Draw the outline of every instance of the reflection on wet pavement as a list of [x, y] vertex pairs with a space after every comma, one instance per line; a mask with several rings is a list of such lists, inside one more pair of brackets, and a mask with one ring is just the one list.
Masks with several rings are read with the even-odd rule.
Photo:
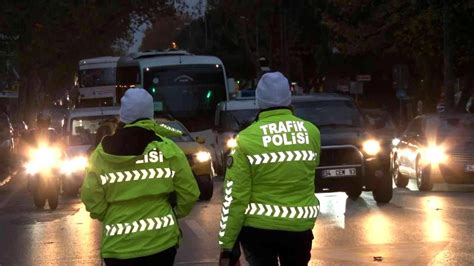
[[[472, 237], [472, 229], [474, 225], [473, 188], [437, 186], [434, 192], [422, 193], [413, 189], [413, 184], [409, 184], [408, 189], [395, 189], [394, 199], [389, 204], [378, 204], [374, 201], [370, 192], [364, 192], [361, 197], [355, 201], [348, 199], [345, 193], [328, 193], [316, 194], [321, 203], [320, 213], [313, 231], [314, 235], [311, 265], [362, 265], [377, 263], [400, 265], [413, 264], [432, 264], [471, 265], [474, 261], [474, 243]], [[100, 241], [101, 227], [99, 222], [91, 219], [78, 198], [61, 198], [57, 211], [35, 210], [30, 196], [23, 186], [7, 190], [0, 190], [0, 259], [0, 265], [100, 265]], [[217, 243], [218, 227], [222, 197], [222, 180], [216, 180], [214, 196], [210, 202], [202, 201], [197, 203], [190, 216], [180, 221], [183, 237], [176, 260], [176, 265], [217, 265], [220, 248]]]

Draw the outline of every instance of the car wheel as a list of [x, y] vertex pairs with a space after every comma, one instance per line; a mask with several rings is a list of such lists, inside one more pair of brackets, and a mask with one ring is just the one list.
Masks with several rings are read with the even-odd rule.
[[408, 177], [400, 173], [399, 166], [395, 158], [393, 160], [391, 174], [392, 174], [392, 178], [396, 186], [400, 188], [404, 188], [408, 185], [409, 179]]
[[199, 200], [209, 200], [212, 198], [213, 192], [213, 179], [209, 176], [198, 176], [198, 184], [200, 192]]
[[55, 210], [57, 208], [59, 199], [59, 184], [49, 184], [49, 188], [47, 192], [47, 196], [48, 204], [51, 210]]
[[51, 192], [49, 196], [48, 194], [48, 204], [51, 210], [55, 210], [57, 208], [59, 199], [59, 193], [57, 192]]
[[372, 193], [374, 198], [376, 202], [381, 203], [385, 203], [389, 202], [392, 198], [393, 194], [393, 189], [391, 176], [385, 175], [382, 177], [377, 179], [376, 185], [375, 188]]
[[35, 191], [33, 194], [34, 203], [37, 209], [43, 209], [46, 202], [46, 197], [39, 191]]
[[433, 183], [431, 182], [430, 173], [430, 166], [423, 166], [420, 159], [417, 159], [416, 168], [416, 176], [417, 186], [420, 191], [431, 191], [433, 187]]

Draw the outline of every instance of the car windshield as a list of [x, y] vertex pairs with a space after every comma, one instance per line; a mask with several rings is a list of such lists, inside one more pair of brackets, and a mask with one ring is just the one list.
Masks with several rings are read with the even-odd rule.
[[176, 142], [193, 142], [194, 140], [187, 130], [183, 125], [178, 122], [158, 122], [158, 124], [164, 123], [162, 124], [164, 124], [180, 131], [184, 134], [183, 135], [178, 137], [171, 137], [172, 140]]
[[71, 122], [71, 133], [69, 137], [69, 146], [82, 145], [91, 145], [95, 142], [97, 130], [103, 125], [107, 122], [116, 120], [118, 117], [110, 115], [112, 116], [101, 116], [81, 117], [73, 118]]
[[96, 69], [84, 69], [79, 71], [79, 85], [81, 88], [98, 86], [115, 85], [116, 83], [116, 68], [98, 68]]
[[299, 102], [293, 103], [296, 116], [309, 121], [320, 127], [361, 127], [361, 117], [359, 112], [351, 101], [343, 100], [328, 100], [326, 101], [317, 101]]
[[219, 125], [222, 131], [232, 131], [236, 132], [241, 130], [241, 127], [247, 125], [256, 119], [255, 118], [259, 111], [258, 109], [249, 109], [245, 110], [221, 111]]
[[381, 111], [365, 111], [364, 114], [365, 120], [367, 123], [369, 128], [372, 129], [381, 130], [383, 129], [392, 130], [396, 129], [392, 119], [388, 113]]

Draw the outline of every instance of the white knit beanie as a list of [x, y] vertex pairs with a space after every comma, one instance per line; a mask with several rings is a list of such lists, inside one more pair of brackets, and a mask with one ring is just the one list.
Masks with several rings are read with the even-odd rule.
[[272, 73], [267, 73], [262, 76], [257, 85], [256, 94], [256, 100], [258, 105], [260, 109], [266, 109], [274, 107], [280, 107], [289, 106], [291, 103], [291, 94], [289, 84], [287, 79], [282, 73], [278, 72], [270, 72]]
[[154, 115], [154, 110], [153, 97], [145, 90], [141, 88], [132, 88], [127, 90], [121, 99], [120, 116], [120, 121], [127, 124], [135, 121], [139, 119], [143, 119], [147, 118], [152, 120]]

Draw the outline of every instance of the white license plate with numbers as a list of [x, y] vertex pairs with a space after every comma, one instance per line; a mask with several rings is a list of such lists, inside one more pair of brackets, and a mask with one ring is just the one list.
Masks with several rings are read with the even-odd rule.
[[356, 168], [346, 168], [342, 169], [333, 169], [323, 170], [322, 173], [322, 177], [325, 178], [338, 177], [351, 176], [355, 176], [357, 172], [356, 173]]
[[465, 168], [466, 172], [474, 172], [474, 165], [466, 165]]

